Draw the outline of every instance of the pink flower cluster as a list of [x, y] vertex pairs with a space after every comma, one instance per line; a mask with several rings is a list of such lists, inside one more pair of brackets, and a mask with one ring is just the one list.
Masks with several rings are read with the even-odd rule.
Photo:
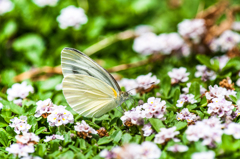
[[106, 159], [117, 159], [115, 158], [122, 159], [151, 159], [160, 158], [161, 154], [161, 151], [156, 144], [153, 143], [148, 141], [145, 141], [140, 145], [133, 143], [125, 145], [121, 147], [115, 147], [110, 151], [106, 150], [106, 149], [100, 152], [100, 157], [102, 157]]
[[179, 141], [179, 139], [175, 138], [174, 137], [180, 133], [179, 131], [175, 131], [176, 129], [175, 125], [174, 127], [168, 128], [160, 128], [160, 132], [157, 134], [155, 136], [154, 142], [160, 144], [162, 144], [170, 140], [171, 139], [173, 139], [175, 141]]
[[188, 77], [190, 73], [186, 72], [187, 70], [186, 68], [182, 67], [178, 68], [173, 68], [171, 72], [168, 72], [168, 74], [171, 79], [171, 83], [174, 84], [182, 82], [187, 82], [189, 78]]
[[133, 46], [133, 50], [144, 55], [148, 55], [156, 53], [169, 54], [173, 52], [179, 52], [183, 54], [183, 55], [187, 55], [190, 53], [190, 49], [189, 47], [184, 41], [178, 33], [161, 34], [158, 36], [155, 34], [151, 32], [145, 32], [147, 33], [140, 34], [140, 36], [135, 39], [134, 42]]
[[49, 114], [53, 111], [55, 107], [54, 106], [51, 100], [52, 99], [47, 99], [43, 101], [41, 101], [41, 100], [36, 103], [37, 104], [37, 108], [35, 114], [36, 112], [35, 117], [39, 117], [44, 114], [46, 113]]
[[21, 83], [22, 84], [17, 83], [13, 85], [12, 86], [12, 87], [7, 90], [8, 97], [7, 97], [9, 101], [12, 101], [16, 104], [21, 105], [22, 101], [22, 99], [26, 98], [29, 94], [29, 93], [33, 93], [33, 91], [34, 91], [32, 86], [31, 85], [27, 85], [27, 82], [25, 81]]
[[59, 139], [60, 140], [64, 140], [64, 139], [63, 135], [58, 135], [54, 134], [50, 136], [46, 136], [46, 139], [44, 139], [44, 142], [48, 142], [52, 140]]
[[197, 102], [194, 98], [194, 95], [192, 94], [181, 94], [179, 100], [177, 100], [177, 105], [175, 106], [179, 107], [183, 107], [185, 103], [189, 103], [193, 104]]
[[202, 37], [205, 33], [206, 31], [205, 24], [205, 20], [203, 19], [195, 19], [191, 20], [187, 19], [178, 24], [178, 31], [181, 36], [185, 38], [193, 41], [193, 43], [199, 43]]
[[155, 85], [159, 84], [160, 80], [158, 80], [156, 76], [152, 76], [152, 73], [150, 73], [146, 75], [141, 75], [139, 76], [135, 79], [129, 79], [123, 78], [120, 82], [119, 80], [119, 84], [121, 87], [125, 87], [126, 91], [132, 90], [130, 91], [134, 96], [137, 92], [136, 91], [136, 89], [143, 89], [145, 90], [153, 86], [154, 85]]
[[15, 156], [22, 157], [28, 157], [29, 153], [33, 153], [34, 151], [34, 146], [32, 145], [24, 145], [15, 143], [15, 144], [10, 145], [10, 147], [7, 147], [6, 150], [7, 151], [11, 154], [14, 154]]
[[209, 92], [205, 92], [207, 93], [205, 94], [207, 99], [210, 100], [214, 98], [229, 98], [229, 95], [237, 96], [236, 95], [237, 92], [233, 90], [227, 90], [226, 88], [220, 87], [216, 85], [213, 86], [215, 87], [209, 86]]
[[55, 106], [51, 112], [51, 113], [47, 118], [47, 120], [50, 126], [58, 126], [65, 125], [69, 123], [74, 123], [74, 119], [72, 113], [65, 109], [67, 107], [65, 106]]
[[195, 122], [198, 120], [200, 120], [200, 117], [198, 116], [195, 115], [197, 114], [191, 113], [189, 112], [188, 108], [184, 108], [184, 110], [183, 108], [179, 114], [177, 111], [177, 117], [176, 115], [177, 120], [186, 120], [188, 123]]
[[234, 135], [232, 136], [236, 139], [240, 139], [240, 124], [238, 123], [233, 123], [233, 122], [229, 124], [228, 124], [226, 129], [225, 127], [224, 133], [228, 135]]
[[25, 144], [28, 145], [34, 145], [34, 144], [39, 142], [40, 139], [39, 136], [38, 136], [33, 133], [23, 133], [23, 135], [19, 135], [15, 136], [15, 137], [17, 141], [17, 143]]
[[14, 131], [18, 134], [22, 133], [20, 132], [25, 133], [29, 132], [28, 131], [31, 127], [31, 125], [27, 124], [27, 117], [25, 116], [20, 116], [20, 118], [15, 117], [9, 121], [13, 122], [8, 125], [13, 128], [14, 128]]
[[210, 80], [215, 80], [217, 76], [215, 72], [209, 69], [204, 65], [197, 65], [196, 68], [197, 68], [197, 72], [195, 72], [195, 77], [201, 77], [201, 80], [205, 82], [205, 81]]
[[197, 121], [195, 125], [189, 125], [186, 131], [187, 139], [190, 141], [195, 141], [195, 142], [201, 139], [203, 139], [203, 140], [202, 144], [205, 145], [209, 145], [207, 146], [213, 147], [215, 146], [215, 142], [219, 143], [220, 141], [221, 143], [221, 139], [223, 132], [222, 128], [223, 126], [218, 118], [214, 117], [212, 117], [208, 119], [204, 119], [203, 121]]
[[142, 129], [143, 133], [144, 132], [143, 136], [149, 136], [154, 132], [152, 128], [152, 126], [149, 122], [148, 124], [145, 124]]
[[98, 132], [87, 124], [83, 119], [81, 123], [79, 122], [78, 121], [74, 127], [75, 131], [80, 132], [82, 132], [89, 133], [88, 137], [91, 137], [90, 134], [97, 134]]
[[147, 103], [145, 103], [142, 105], [136, 107], [129, 111], [125, 112], [124, 111], [124, 116], [121, 117], [121, 119], [125, 125], [126, 121], [130, 121], [132, 124], [137, 125], [142, 125], [143, 123], [143, 118], [158, 118], [165, 121], [164, 114], [166, 114], [166, 102], [161, 100], [160, 98], [150, 97], [149, 99], [148, 97]]
[[184, 145], [180, 145], [176, 144], [177, 145], [171, 146], [168, 148], [168, 151], [177, 152], [183, 152], [188, 151], [188, 147]]
[[210, 43], [210, 47], [212, 51], [216, 52], [218, 51], [225, 52], [232, 49], [238, 44], [240, 43], [240, 34], [237, 33], [230, 30], [227, 30], [225, 31], [221, 34], [219, 38], [215, 39]]

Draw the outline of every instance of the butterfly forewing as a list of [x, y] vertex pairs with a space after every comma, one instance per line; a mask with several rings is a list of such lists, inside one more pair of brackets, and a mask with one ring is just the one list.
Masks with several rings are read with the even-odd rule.
[[80, 114], [87, 117], [98, 117], [104, 114], [114, 108], [118, 105], [118, 99], [119, 95], [114, 92], [114, 89], [110, 86], [104, 82], [94, 77], [86, 75], [80, 74], [71, 74], [66, 76], [65, 76], [63, 80], [63, 92], [66, 99], [68, 103], [73, 109], [74, 110]]
[[120, 92], [120, 88], [118, 84], [114, 78], [103, 68], [87, 56], [81, 52], [77, 50], [69, 48], [64, 48], [61, 55], [61, 61], [62, 69], [64, 77], [68, 76], [66, 75], [76, 74], [80, 74], [84, 75], [91, 76], [100, 80], [104, 82], [114, 88], [117, 92], [118, 93]]

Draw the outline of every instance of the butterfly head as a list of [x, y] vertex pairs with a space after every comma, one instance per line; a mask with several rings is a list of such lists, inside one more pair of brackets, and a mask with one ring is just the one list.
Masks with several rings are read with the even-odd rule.
[[124, 101], [128, 99], [130, 95], [129, 94], [128, 92], [120, 92], [120, 95], [121, 101]]

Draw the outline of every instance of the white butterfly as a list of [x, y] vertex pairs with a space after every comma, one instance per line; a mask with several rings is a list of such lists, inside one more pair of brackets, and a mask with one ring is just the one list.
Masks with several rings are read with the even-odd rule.
[[69, 48], [63, 48], [61, 55], [61, 61], [62, 71], [64, 76], [63, 83], [63, 93], [69, 105], [78, 113], [84, 116], [89, 117], [98, 117], [102, 115], [120, 105], [126, 100], [128, 99], [129, 95], [127, 92], [122, 92], [118, 84], [111, 74], [109, 73], [103, 68], [91, 59], [86, 55], [79, 51], [75, 49]]

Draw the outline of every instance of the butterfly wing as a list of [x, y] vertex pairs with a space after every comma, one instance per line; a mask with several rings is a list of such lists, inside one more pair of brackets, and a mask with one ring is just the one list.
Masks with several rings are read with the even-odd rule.
[[104, 82], [112, 87], [118, 92], [121, 90], [118, 84], [111, 74], [110, 74], [103, 68], [86, 55], [79, 51], [75, 49], [69, 48], [65, 48], [62, 50], [61, 57], [61, 64], [64, 77], [71, 74], [79, 74], [91, 76], [96, 78]]
[[84, 116], [89, 117], [98, 117], [104, 114], [114, 108], [118, 105], [118, 100], [119, 94], [110, 86], [104, 82], [98, 79], [91, 76], [78, 74], [71, 74], [73, 75], [68, 75], [64, 77], [63, 82], [63, 93], [69, 105], [78, 113]]

